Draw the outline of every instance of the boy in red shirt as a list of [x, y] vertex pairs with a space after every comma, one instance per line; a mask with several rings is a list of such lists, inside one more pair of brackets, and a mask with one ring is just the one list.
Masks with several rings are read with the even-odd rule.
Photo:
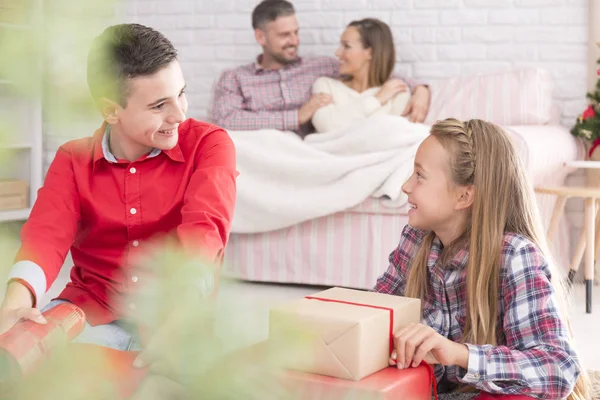
[[[177, 247], [191, 259], [201, 259], [219, 266], [228, 239], [234, 207], [236, 170], [234, 146], [226, 131], [216, 126], [186, 118], [185, 81], [172, 43], [159, 32], [139, 24], [123, 24], [107, 28], [93, 43], [88, 56], [88, 85], [104, 121], [93, 136], [68, 142], [60, 147], [50, 167], [30, 217], [22, 229], [22, 244], [10, 273], [7, 293], [0, 311], [0, 333], [5, 332], [20, 320], [45, 321], [36, 305], [57, 277], [69, 249], [74, 262], [70, 281], [62, 293], [47, 308], [64, 301], [72, 302], [85, 311], [88, 324], [76, 341], [102, 345], [121, 350], [141, 349], [136, 326], [130, 322], [140, 305], [131, 301], [131, 295], [152, 275], [149, 266], [140, 261], [144, 255], [156, 250], [157, 241], [175, 240]], [[201, 291], [213, 283], [211, 274], [191, 283]], [[170, 265], [163, 268], [178, 268]]]

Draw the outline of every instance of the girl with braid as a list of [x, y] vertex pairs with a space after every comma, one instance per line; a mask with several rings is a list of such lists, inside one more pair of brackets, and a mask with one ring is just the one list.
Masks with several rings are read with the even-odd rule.
[[530, 184], [510, 138], [501, 128], [480, 120], [463, 121], [448, 119], [434, 124], [428, 138], [421, 144], [416, 155], [413, 174], [402, 187], [410, 203], [409, 223], [404, 229], [397, 249], [391, 253], [389, 268], [377, 281], [374, 291], [422, 299], [422, 321], [395, 332], [395, 351], [389, 361], [400, 369], [416, 367], [424, 360], [434, 364], [441, 399], [501, 398], [514, 399], [588, 399], [584, 374], [573, 346], [566, 312], [560, 271], [551, 259]]

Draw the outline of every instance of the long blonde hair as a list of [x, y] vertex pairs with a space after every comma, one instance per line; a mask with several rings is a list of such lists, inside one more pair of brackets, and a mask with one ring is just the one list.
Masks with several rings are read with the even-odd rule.
[[[469, 220], [461, 237], [444, 250], [445, 255], [453, 254], [458, 246], [468, 239], [469, 249], [466, 284], [467, 312], [462, 342], [477, 344], [497, 344], [498, 322], [498, 309], [497, 302], [499, 297], [501, 248], [505, 231], [519, 234], [531, 240], [548, 260], [552, 278], [552, 284], [557, 295], [561, 317], [568, 322], [562, 275], [551, 259], [538, 210], [535, 204], [533, 190], [525, 174], [522, 164], [509, 136], [499, 127], [481, 120], [459, 121], [453, 118], [437, 122], [431, 129], [431, 133], [450, 154], [450, 178], [456, 186], [472, 185], [476, 188]], [[427, 261], [435, 235], [431, 232], [426, 235], [412, 263], [407, 282], [406, 296], [424, 299], [428, 292], [428, 276]], [[586, 373], [582, 370], [576, 386], [569, 399], [582, 400], [587, 398], [588, 388]]]

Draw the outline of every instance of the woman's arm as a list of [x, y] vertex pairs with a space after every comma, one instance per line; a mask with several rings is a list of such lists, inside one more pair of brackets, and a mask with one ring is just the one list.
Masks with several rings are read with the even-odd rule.
[[345, 94], [338, 92], [339, 89], [334, 86], [337, 82], [329, 78], [318, 78], [312, 89], [313, 94], [320, 93], [325, 93], [331, 95], [334, 100], [332, 104], [322, 107], [316, 111], [312, 119], [312, 122], [317, 132], [329, 132], [342, 127], [350, 125], [353, 121], [364, 119], [382, 107], [382, 104], [372, 95], [363, 96], [352, 98], [348, 95], [347, 101], [343, 103], [334, 101]]
[[391, 115], [402, 116], [410, 100], [412, 95], [410, 91], [406, 91], [397, 94], [392, 100], [391, 103], [392, 108]]

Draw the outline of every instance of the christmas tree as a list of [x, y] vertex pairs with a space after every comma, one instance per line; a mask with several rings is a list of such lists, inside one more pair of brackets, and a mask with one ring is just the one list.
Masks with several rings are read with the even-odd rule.
[[[580, 137], [593, 142], [593, 148], [597, 147], [600, 143], [600, 78], [597, 82], [595, 90], [593, 93], [587, 93], [587, 97], [590, 101], [588, 108], [578, 117], [575, 126], [572, 128], [571, 133], [576, 136]], [[600, 68], [597, 73], [600, 75]], [[600, 65], [600, 60], [597, 61]]]

